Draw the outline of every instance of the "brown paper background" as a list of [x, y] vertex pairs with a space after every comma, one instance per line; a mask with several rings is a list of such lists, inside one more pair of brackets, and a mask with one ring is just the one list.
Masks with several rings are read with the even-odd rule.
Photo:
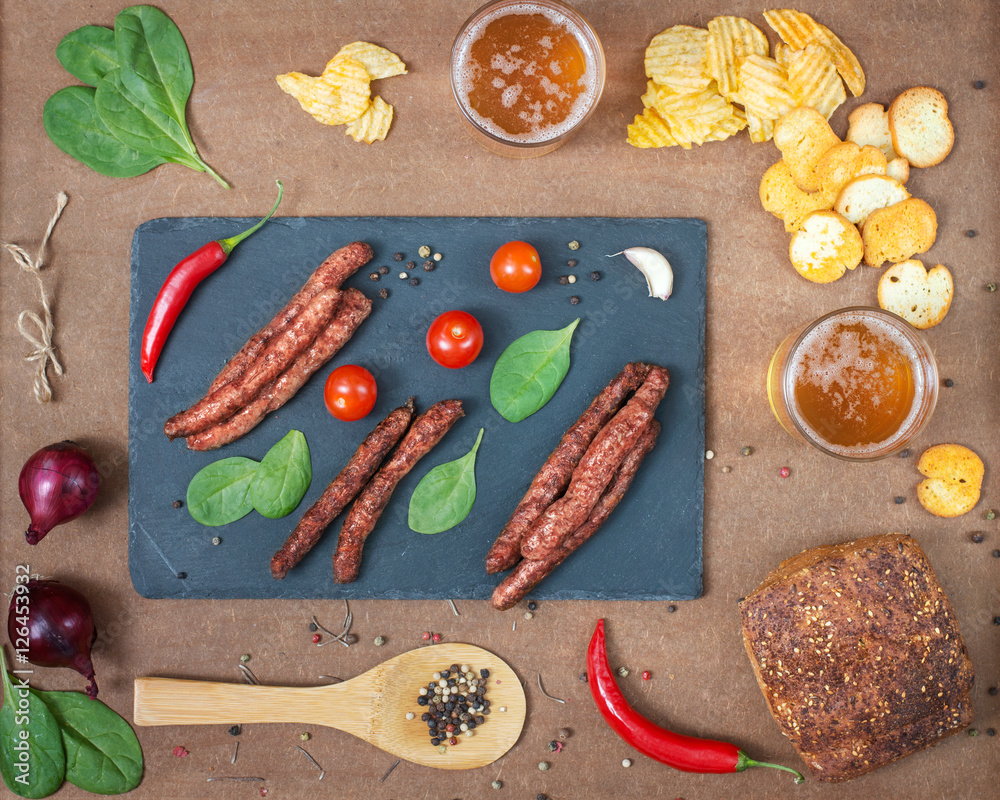
[[[55, 148], [41, 129], [41, 108], [49, 94], [74, 82], [53, 57], [59, 38], [82, 24], [111, 25], [121, 3], [0, 2], [0, 238], [35, 250], [61, 188], [71, 199], [53, 239], [45, 281], [54, 299], [59, 354], [68, 373], [54, 382], [55, 403], [40, 408], [31, 396], [27, 346], [13, 327], [19, 310], [38, 307], [33, 287], [5, 253], [0, 260], [0, 500], [3, 586], [13, 584], [15, 563], [74, 584], [91, 598], [102, 636], [94, 657], [103, 700], [130, 719], [133, 677], [147, 674], [236, 681], [238, 657], [246, 652], [262, 682], [310, 685], [321, 674], [349, 677], [417, 644], [424, 629], [491, 648], [510, 662], [528, 684], [529, 712], [522, 739], [507, 756], [488, 768], [458, 775], [401, 764], [383, 784], [377, 781], [395, 759], [342, 733], [314, 729], [307, 748], [327, 770], [324, 782], [296, 750], [296, 726], [246, 726], [236, 766], [229, 765], [234, 742], [223, 727], [139, 729], [147, 773], [134, 798], [246, 798], [258, 796], [258, 785], [205, 783], [211, 774], [267, 777], [268, 798], [347, 797], [397, 798], [580, 797], [921, 798], [996, 796], [1000, 740], [984, 734], [1000, 725], [1000, 700], [986, 691], [1000, 682], [999, 560], [1000, 520], [984, 521], [983, 510], [1000, 504], [996, 353], [1000, 296], [983, 288], [1000, 277], [997, 228], [1000, 12], [990, 0], [802, 3], [855, 50], [869, 77], [863, 100], [886, 103], [909, 85], [933, 84], [947, 95], [958, 137], [951, 156], [937, 168], [914, 171], [907, 188], [935, 206], [939, 235], [925, 262], [948, 264], [955, 277], [955, 300], [946, 321], [928, 333], [944, 376], [955, 380], [913, 450], [951, 440], [973, 447], [987, 462], [983, 499], [971, 514], [951, 521], [933, 518], [916, 503], [916, 457], [852, 466], [815, 453], [784, 435], [769, 412], [762, 383], [774, 345], [793, 327], [837, 306], [874, 303], [878, 271], [863, 267], [828, 287], [808, 284], [790, 269], [783, 226], [758, 206], [758, 178], [778, 156], [773, 145], [751, 145], [745, 135], [692, 150], [639, 150], [626, 146], [624, 128], [641, 106], [643, 49], [653, 34], [675, 23], [703, 25], [717, 13], [745, 14], [764, 28], [760, 6], [744, 2], [660, 3], [579, 1], [608, 53], [608, 81], [600, 108], [580, 136], [554, 154], [520, 163], [490, 155], [465, 136], [453, 107], [446, 70], [453, 35], [479, 2], [162, 2], [187, 39], [197, 77], [187, 114], [198, 150], [234, 186], [226, 193], [207, 176], [171, 164], [130, 180], [94, 175]], [[135, 226], [158, 216], [255, 216], [269, 207], [278, 176], [287, 182], [281, 215], [525, 215], [692, 216], [707, 219], [710, 236], [707, 353], [708, 446], [717, 454], [706, 466], [705, 595], [668, 613], [667, 603], [544, 602], [529, 622], [519, 610], [500, 615], [482, 602], [460, 602], [457, 618], [445, 602], [354, 602], [357, 647], [314, 648], [306, 628], [311, 613], [332, 627], [343, 617], [338, 601], [148, 601], [134, 594], [127, 571], [127, 372], [130, 240]], [[800, 764], [768, 714], [742, 647], [736, 603], [782, 558], [821, 543], [898, 529], [918, 537], [956, 609], [977, 674], [973, 698], [980, 736], [962, 735], [844, 786], [793, 786], [789, 777], [765, 769], [734, 776], [685, 775], [638, 756], [603, 724], [578, 676], [594, 621], [607, 617], [612, 661], [632, 669], [624, 690], [641, 711], [683, 732], [733, 740], [758, 759]], [[373, 40], [401, 54], [411, 73], [377, 85], [397, 114], [388, 140], [368, 148], [310, 120], [272, 81], [289, 69], [317, 74], [341, 44], [358, 39]], [[93, 450], [106, 478], [94, 509], [30, 549], [20, 536], [27, 523], [14, 487], [21, 464], [37, 447], [71, 437]], [[33, 678], [41, 688], [81, 688], [81, 680], [69, 671], [39, 670]], [[574, 731], [562, 753], [550, 756], [545, 745], [563, 725]], [[533, 685], [537, 672], [566, 706], [544, 699]], [[853, 98], [833, 118], [834, 129], [844, 136]], [[182, 760], [170, 754], [179, 743], [191, 752]], [[85, 795], [67, 784], [58, 797]]]

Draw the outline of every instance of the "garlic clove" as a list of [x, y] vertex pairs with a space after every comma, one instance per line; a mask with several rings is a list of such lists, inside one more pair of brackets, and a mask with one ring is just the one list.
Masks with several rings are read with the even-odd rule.
[[659, 251], [645, 247], [633, 247], [608, 256], [611, 257], [623, 255], [635, 266], [640, 270], [646, 279], [650, 297], [657, 297], [664, 301], [671, 295], [673, 286], [673, 270], [667, 259]]

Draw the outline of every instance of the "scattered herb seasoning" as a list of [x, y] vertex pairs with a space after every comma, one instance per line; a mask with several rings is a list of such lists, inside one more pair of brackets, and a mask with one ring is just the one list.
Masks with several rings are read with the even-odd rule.
[[569, 242], [567, 246], [571, 250], [578, 250], [580, 247], [580, 243], [574, 239], [573, 241]]
[[179, 509], [183, 507], [183, 501], [179, 500], [175, 500], [174, 502], [173, 500], [172, 507], [175, 509]]
[[533, 613], [530, 611], [526, 611], [524, 615], [525, 620], [529, 620], [533, 618]]
[[974, 238], [977, 234], [977, 233], [974, 229], [970, 229], [966, 231], [966, 236], [969, 238]]
[[537, 676], [537, 684], [539, 689], [543, 695], [547, 698], [557, 702], [561, 704], [565, 704], [567, 702], [565, 700], [555, 697], [547, 693], [543, 688], [540, 673]]
[[398, 262], [404, 261], [403, 260], [405, 256], [402, 252], [398, 252], [393, 255], [393, 259]]
[[431, 250], [429, 246], [425, 245], [419, 247], [418, 251], [418, 255], [422, 258], [427, 258], [431, 255]]
[[[458, 616], [460, 615], [458, 611], [457, 607], [452, 599], [449, 599], [448, 601], [452, 610], [454, 614], [454, 615]], [[488, 672], [487, 670], [487, 674], [488, 676]]]
[[182, 746], [177, 746], [172, 750], [174, 757], [184, 757], [190, 753]]
[[894, 499], [895, 504], [900, 505], [904, 504], [905, 502], [905, 497], [901, 496], [896, 496]]
[[992, 282], [987, 285], [988, 292], [995, 292], [997, 288], [997, 284]]
[[560, 285], [567, 285], [569, 282], [568, 276], [559, 276], [557, 280]]
[[386, 641], [385, 637], [380, 635], [375, 637], [374, 642], [374, 646], [380, 647], [384, 645]]
[[580, 303], [580, 298], [581, 297], [573, 295], [575, 296], [571, 296], [569, 300], [571, 305], [576, 305]]
[[377, 281], [376, 282], [380, 280], [380, 274], [377, 272], [372, 272], [369, 276], [370, 280], [375, 281]]
[[749, 456], [751, 455], [753, 451], [751, 447], [749, 446], [744, 446], [741, 451], [741, 455], [744, 456]]
[[574, 267], [578, 266], [578, 261], [575, 259], [571, 259], [567, 261], [567, 267], [572, 268], [576, 268]]
[[388, 289], [383, 288], [379, 290], [378, 294], [381, 299], [388, 299], [390, 293]]
[[601, 280], [601, 273], [598, 271], [592, 271], [590, 274], [590, 279], [595, 282]]
[[239, 736], [241, 732], [241, 725], [233, 725], [228, 729], [228, 733], [232, 736]]
[[557, 753], [560, 752], [563, 747], [563, 743], [555, 740], [553, 740], [548, 743], [548, 748], [549, 752]]
[[790, 475], [790, 469], [787, 467], [782, 467], [779, 471], [780, 477], [784, 478], [788, 478]]
[[497, 780], [493, 780], [491, 783], [491, 787], [496, 790], [497, 790], [501, 789], [503, 785], [501, 781]]
[[435, 268], [435, 264], [432, 260], [428, 260], [423, 263], [423, 270], [427, 272], [433, 271]]
[[387, 275], [390, 271], [388, 266], [382, 266], [378, 267], [378, 271], [380, 275]]
[[981, 90], [981, 89], [985, 88], [986, 84], [983, 80], [977, 80], [973, 82], [973, 88], [977, 90]]
[[418, 286], [420, 282], [418, 278], [414, 277], [409, 280], [409, 284], [412, 286]]
[[[485, 716], [489, 714], [490, 701], [485, 698], [487, 682], [481, 671], [479, 677], [469, 665], [454, 664], [432, 674], [429, 684], [420, 688], [416, 701], [419, 706], [427, 709], [420, 718], [427, 726], [431, 745], [439, 748], [439, 752], [447, 752], [447, 747], [441, 748], [445, 745], [457, 746], [459, 734], [469, 738], [475, 735], [476, 728], [485, 723]], [[407, 714], [408, 720], [415, 715]]]
[[944, 380], [944, 386], [948, 388], [953, 388], [955, 384], [954, 380], [950, 378]]
[[251, 660], [251, 656], [248, 654], [244, 654], [240, 656], [240, 662], [244, 664], [249, 662]]
[[629, 674], [629, 670], [625, 667], [620, 667], [617, 671], [618, 675], [622, 677], [627, 677]]
[[416, 267], [416, 263], [415, 262], [411, 260], [406, 263], [406, 268], [410, 270], [414, 269]]
[[978, 735], [978, 730], [974, 728], [970, 728], [969, 730], [968, 728], [967, 734], [971, 737], [979, 736]]
[[979, 532], [975, 532], [971, 534], [971, 541], [976, 544], [984, 542], [984, 537], [983, 533]]

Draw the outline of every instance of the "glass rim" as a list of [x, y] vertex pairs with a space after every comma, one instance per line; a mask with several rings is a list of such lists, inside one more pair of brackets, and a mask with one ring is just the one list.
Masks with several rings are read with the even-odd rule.
[[[901, 450], [923, 430], [935, 408], [938, 394], [937, 363], [929, 344], [920, 331], [899, 315], [878, 307], [866, 306], [848, 306], [827, 313], [804, 326], [788, 349], [780, 374], [781, 398], [790, 422], [801, 437], [822, 452], [847, 462], [866, 462], [880, 460]], [[859, 312], [875, 316], [890, 324], [907, 338], [916, 350], [921, 371], [925, 372], [924, 360], [929, 364], [932, 380], [925, 380], [926, 387], [918, 411], [917, 421], [907, 433], [889, 447], [871, 454], [851, 455], [831, 449], [824, 442], [804, 428], [793, 408], [794, 393], [789, 383], [794, 356], [806, 337], [820, 325], [832, 318], [846, 314]]]
[[[603, 94], [606, 81], [606, 60], [600, 39], [588, 20], [574, 8], [561, 0], [490, 0], [471, 14], [460, 29], [452, 45], [449, 64], [449, 79], [453, 97], [463, 117], [476, 131], [499, 145], [526, 150], [548, 147], [565, 140], [577, 132], [595, 111]], [[597, 90], [590, 105], [577, 122], [571, 128], [557, 136], [537, 142], [520, 142], [502, 138], [483, 127], [473, 118], [460, 98], [456, 85], [454, 66], [459, 45], [468, 29], [497, 6], [535, 5], [552, 8], [562, 13], [576, 25], [594, 50], [597, 72]]]

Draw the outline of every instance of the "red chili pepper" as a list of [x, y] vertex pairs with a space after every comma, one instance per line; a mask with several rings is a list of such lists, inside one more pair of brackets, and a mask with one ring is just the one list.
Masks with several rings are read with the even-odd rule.
[[178, 317], [198, 284], [222, 265], [236, 246], [266, 223], [277, 209], [283, 194], [283, 183], [277, 180], [279, 191], [277, 200], [269, 213], [253, 227], [236, 236], [208, 243], [178, 263], [170, 273], [160, 290], [149, 314], [143, 336], [141, 350], [141, 371], [150, 384], [153, 380], [153, 372], [162, 349]]
[[787, 767], [752, 760], [736, 746], [730, 743], [678, 734], [656, 725], [633, 709], [620, 691], [608, 661], [603, 618], [598, 623], [588, 649], [587, 660], [588, 681], [595, 702], [605, 720], [622, 739], [645, 755], [681, 771], [700, 773], [726, 773], [741, 772], [750, 767], [759, 766], [770, 767], [790, 772], [796, 776], [796, 784], [805, 781], [800, 773]]

